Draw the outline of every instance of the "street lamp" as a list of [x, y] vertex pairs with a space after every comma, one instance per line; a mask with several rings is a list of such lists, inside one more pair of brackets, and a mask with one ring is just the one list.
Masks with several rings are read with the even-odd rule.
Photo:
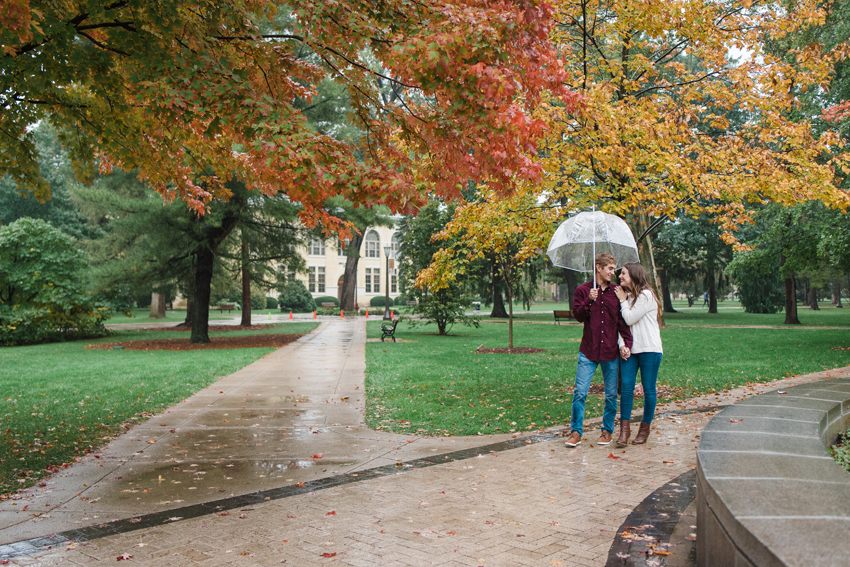
[[385, 245], [384, 249], [386, 260], [386, 270], [385, 274], [386, 282], [386, 287], [385, 312], [383, 316], [383, 320], [389, 321], [393, 319], [392, 318], [390, 313], [389, 300], [390, 285], [389, 262], [390, 256], [392, 252], [392, 245]]

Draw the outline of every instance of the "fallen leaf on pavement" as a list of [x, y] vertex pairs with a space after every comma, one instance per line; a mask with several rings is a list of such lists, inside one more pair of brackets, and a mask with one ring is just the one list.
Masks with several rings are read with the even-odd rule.
[[327, 553], [324, 553], [320, 556], [323, 557], [328, 558], [333, 557], [337, 555], [334, 551], [334, 553], [330, 553], [326, 552]]
[[787, 394], [787, 391], [778, 391], [777, 393], [780, 395], [782, 395]]
[[608, 457], [609, 458], [613, 459], [617, 459], [622, 458], [618, 456], [614, 456], [613, 453], [610, 453]]
[[326, 516], [336, 515], [336, 512], [335, 511], [331, 511], [327, 513], [326, 512]]
[[125, 553], [119, 556], [118, 556], [116, 560], [119, 561], [124, 560], [128, 560], [133, 558], [133, 555], [132, 555]]
[[736, 419], [730, 418], [730, 422], [735, 423], [739, 423], [743, 421], [743, 419]]

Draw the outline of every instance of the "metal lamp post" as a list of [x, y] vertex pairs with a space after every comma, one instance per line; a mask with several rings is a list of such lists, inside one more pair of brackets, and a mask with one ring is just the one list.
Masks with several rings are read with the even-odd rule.
[[384, 248], [386, 263], [386, 270], [385, 274], [386, 282], [385, 311], [383, 316], [383, 320], [390, 321], [392, 318], [390, 312], [389, 302], [390, 284], [389, 263], [390, 255], [392, 252], [392, 246], [387, 244]]

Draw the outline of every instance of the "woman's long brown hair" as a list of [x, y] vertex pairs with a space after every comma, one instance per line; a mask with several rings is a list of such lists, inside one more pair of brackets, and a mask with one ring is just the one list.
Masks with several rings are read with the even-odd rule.
[[642, 265], [638, 263], [627, 263], [622, 267], [628, 270], [632, 284], [630, 287], [626, 288], [632, 295], [631, 305], [633, 308], [637, 298], [644, 290], [649, 290], [654, 298], [659, 309], [661, 304], [652, 286], [649, 284], [646, 272]]

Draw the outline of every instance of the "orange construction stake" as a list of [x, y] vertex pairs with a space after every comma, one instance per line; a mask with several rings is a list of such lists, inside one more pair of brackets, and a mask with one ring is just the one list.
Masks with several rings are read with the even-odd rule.
[[366, 314], [365, 317], [368, 318], [369, 316], [368, 310], [366, 310]]
[[315, 319], [317, 318], [315, 309], [313, 313], [313, 318]]
[[291, 321], [293, 318], [293, 316], [292, 311], [290, 311], [289, 318]]
[[344, 312], [341, 308], [341, 313], [340, 317], [341, 319], [344, 318]]

